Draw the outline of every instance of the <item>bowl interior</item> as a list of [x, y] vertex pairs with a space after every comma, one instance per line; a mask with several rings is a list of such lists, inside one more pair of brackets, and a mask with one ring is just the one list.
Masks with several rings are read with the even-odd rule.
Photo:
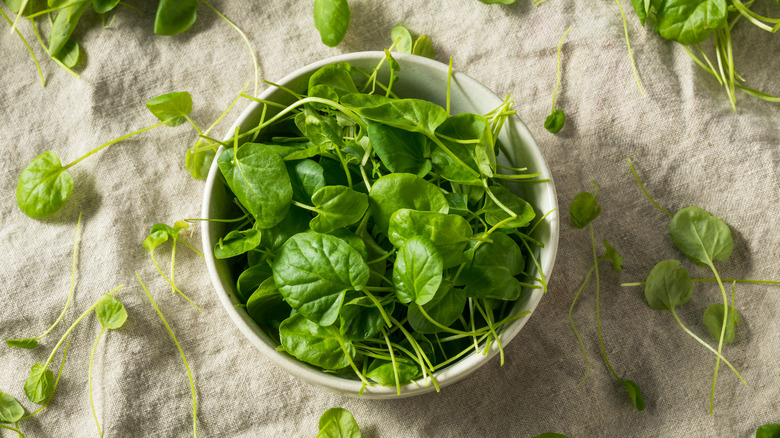
[[[240, 302], [236, 294], [236, 280], [238, 273], [233, 272], [229, 261], [214, 259], [213, 246], [228, 230], [228, 224], [203, 221], [203, 247], [212, 283], [227, 312], [243, 334], [271, 361], [302, 380], [344, 395], [356, 396], [362, 386], [358, 380], [326, 373], [275, 349], [277, 343], [252, 320], [244, 309], [234, 306]], [[544, 183], [510, 184], [510, 189], [536, 207], [538, 217], [553, 210], [534, 230], [533, 237], [544, 244], [544, 248], [532, 248], [546, 278], [551, 274], [557, 250], [559, 222], [556, 193], [550, 172], [535, 141], [527, 128], [517, 116], [511, 116], [507, 121], [498, 138], [502, 146], [498, 162], [503, 165], [513, 167], [527, 167], [529, 172], [541, 172], [540, 178], [551, 180]], [[404, 54], [393, 54], [402, 69], [397, 73], [400, 78], [393, 86], [393, 91], [401, 97], [422, 99], [446, 106], [447, 65], [425, 58]], [[454, 72], [451, 83], [451, 114], [469, 112], [485, 114], [500, 106], [504, 102], [485, 87], [465, 74]], [[381, 52], [360, 52], [327, 59], [307, 66], [282, 79], [277, 83], [300, 93], [305, 93], [310, 75], [324, 65], [341, 61], [348, 62], [354, 67], [371, 72], [385, 55]], [[240, 216], [215, 161], [210, 170], [205, 189], [202, 214], [204, 218], [223, 219]], [[494, 343], [486, 355], [471, 353], [451, 365], [435, 372], [440, 387], [453, 383], [471, 373], [497, 353], [497, 347]], [[224, 141], [231, 141], [236, 126], [243, 132], [256, 126], [261, 121], [262, 105], [254, 103], [247, 108], [228, 132]], [[535, 310], [544, 292], [540, 289], [526, 288], [511, 310], [512, 314]], [[500, 336], [504, 346], [511, 340], [528, 320], [530, 314], [502, 327]], [[264, 92], [259, 98], [285, 104], [293, 103], [296, 99], [284, 90], [273, 87]], [[386, 398], [397, 397], [395, 387], [367, 386], [361, 398]], [[418, 380], [402, 386], [402, 397], [433, 391], [433, 385]], [[527, 260], [526, 272], [539, 277], [539, 272], [533, 260]], [[386, 84], [389, 72], [385, 64], [378, 77]], [[278, 112], [274, 107], [268, 107], [266, 120]]]

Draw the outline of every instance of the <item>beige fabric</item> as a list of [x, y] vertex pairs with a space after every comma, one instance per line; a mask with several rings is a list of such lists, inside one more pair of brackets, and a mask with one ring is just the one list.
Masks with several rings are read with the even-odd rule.
[[[662, 40], [649, 27], [642, 29], [626, 1], [631, 39], [647, 96], [640, 96], [631, 73], [618, 6], [610, 0], [583, 2], [551, 0], [537, 7], [524, 0], [513, 6], [488, 6], [473, 0], [375, 2], [351, 0], [352, 23], [345, 41], [336, 49], [323, 46], [313, 26], [310, 1], [241, 2], [221, 0], [214, 5], [244, 29], [257, 52], [263, 78], [273, 80], [314, 61], [344, 52], [381, 49], [389, 45], [390, 27], [399, 23], [432, 37], [440, 61], [453, 55], [455, 66], [500, 94], [513, 93], [519, 115], [534, 133], [552, 169], [565, 218], [571, 198], [597, 180], [603, 215], [595, 223], [596, 239], [607, 238], [625, 257], [625, 271], [619, 275], [605, 265], [601, 272], [602, 326], [608, 352], [618, 374], [640, 384], [649, 407], [637, 414], [601, 360], [596, 336], [594, 286], [588, 286], [574, 314], [591, 357], [591, 377], [578, 387], [586, 368], [566, 317], [569, 305], [592, 260], [588, 234], [563, 222], [558, 259], [548, 293], [527, 326], [507, 348], [506, 366], [494, 360], [465, 381], [438, 393], [405, 400], [369, 401], [339, 397], [296, 381], [266, 361], [232, 325], [213, 292], [203, 260], [179, 246], [176, 281], [205, 311], [200, 315], [165, 285], [140, 244], [151, 224], [199, 216], [203, 183], [191, 179], [183, 167], [184, 151], [196, 139], [190, 127], [160, 128], [116, 145], [74, 167], [75, 193], [62, 211], [47, 220], [29, 220], [15, 206], [14, 190], [19, 173], [34, 156], [53, 148], [67, 163], [99, 144], [156, 122], [143, 105], [148, 98], [175, 90], [190, 90], [196, 103], [192, 117], [203, 127], [218, 116], [253, 73], [242, 38], [203, 6], [196, 24], [183, 36], [153, 36], [153, 2], [142, 2], [143, 16], [120, 6], [113, 27], [103, 31], [95, 14], [85, 15], [75, 34], [88, 54], [81, 81], [43, 59], [48, 84], [42, 89], [23, 45], [3, 26], [0, 30], [2, 52], [0, 194], [0, 254], [0, 336], [33, 336], [43, 331], [59, 314], [68, 290], [73, 233], [79, 210], [85, 214], [75, 300], [63, 323], [34, 351], [0, 348], [0, 389], [24, 400], [22, 385], [32, 364], [44, 360], [67, 326], [102, 293], [118, 283], [128, 286], [116, 296], [126, 304], [131, 317], [123, 329], [108, 333], [95, 354], [94, 392], [99, 418], [108, 437], [191, 435], [191, 400], [185, 372], [174, 345], [133, 277], [136, 270], [147, 283], [180, 339], [197, 381], [200, 435], [230, 437], [315, 436], [320, 413], [339, 405], [353, 412], [367, 437], [531, 437], [550, 430], [574, 437], [750, 437], [761, 423], [778, 422], [780, 288], [767, 286], [737, 286], [737, 306], [744, 319], [734, 343], [723, 350], [749, 382], [747, 389], [722, 365], [714, 417], [706, 414], [714, 357], [677, 328], [671, 315], [648, 309], [639, 288], [620, 288], [620, 281], [641, 281], [658, 260], [681, 257], [664, 232], [669, 219], [652, 207], [633, 182], [625, 159], [634, 157], [644, 181], [661, 204], [672, 210], [696, 204], [723, 218], [734, 229], [735, 251], [728, 261], [717, 264], [724, 277], [779, 278], [778, 185], [780, 106], [738, 95], [739, 114], [734, 116], [721, 87], [691, 62], [681, 46]], [[99, 325], [91, 316], [74, 331], [65, 370], [56, 396], [47, 410], [20, 425], [28, 437], [95, 436], [87, 392], [87, 363]], [[778, 38], [741, 21], [734, 30], [737, 67], [752, 86], [779, 94], [780, 48]], [[555, 50], [561, 34], [574, 24], [564, 47], [562, 84], [558, 101], [569, 117], [565, 129], [556, 137], [543, 130], [555, 80]], [[703, 310], [721, 296], [714, 285], [696, 285], [693, 299], [678, 312], [695, 334], [708, 336], [700, 320]], [[242, 102], [215, 131], [220, 137], [247, 103]], [[755, 9], [765, 15], [779, 15], [775, 2], [765, 1]], [[687, 264], [695, 278], [709, 276], [706, 270]], [[169, 262], [167, 246], [158, 253], [164, 266]], [[20, 29], [35, 42], [25, 22]], [[199, 246], [198, 231], [189, 240]]]

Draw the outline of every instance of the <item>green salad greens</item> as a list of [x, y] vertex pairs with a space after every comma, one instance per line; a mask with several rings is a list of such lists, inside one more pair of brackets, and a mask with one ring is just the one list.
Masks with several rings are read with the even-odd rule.
[[[496, 158], [502, 149], [497, 137], [508, 117], [514, 114], [510, 98], [488, 114], [450, 114], [448, 110], [429, 101], [399, 97], [391, 90], [400, 66], [388, 51], [372, 72], [364, 72], [346, 63], [327, 64], [311, 75], [306, 96], [288, 90], [298, 101], [286, 107], [270, 106], [279, 112], [268, 118], [266, 102], [258, 126], [235, 135], [216, 158], [221, 174], [235, 198], [237, 217], [213, 249], [217, 259], [230, 259], [236, 275], [237, 297], [250, 316], [279, 343], [279, 350], [328, 372], [353, 375], [365, 385], [400, 385], [421, 378], [439, 388], [433, 374], [472, 351], [484, 354], [495, 345], [504, 358], [499, 333], [504, 325], [529, 313], [513, 312], [514, 302], [546, 284], [530, 270], [540, 270], [533, 247], [542, 245], [530, 236], [539, 222], [535, 208], [508, 188], [509, 183], [535, 183], [547, 181], [521, 167], [504, 174]], [[385, 85], [376, 78], [386, 62], [394, 79]]]

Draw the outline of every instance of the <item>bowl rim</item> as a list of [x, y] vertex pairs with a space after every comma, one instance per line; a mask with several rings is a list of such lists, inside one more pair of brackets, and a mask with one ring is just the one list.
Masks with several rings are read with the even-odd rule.
[[[211, 222], [203, 221], [201, 226], [203, 250], [211, 282], [217, 295], [229, 317], [251, 344], [262, 353], [265, 358], [288, 373], [303, 381], [343, 395], [357, 396], [363, 384], [358, 380], [353, 380], [326, 373], [285, 354], [278, 352], [271, 339], [245, 312], [241, 313], [220, 280], [210, 239]], [[539, 262], [545, 275], [549, 280], [556, 259], [560, 231], [557, 194], [551, 172], [534, 137], [518, 115], [511, 119], [531, 154], [539, 159], [538, 166], [543, 178], [549, 179], [545, 196], [550, 196], [555, 210], [546, 217], [550, 227], [550, 243], [543, 248], [548, 256]], [[486, 354], [470, 353], [452, 364], [435, 373], [440, 388], [461, 380], [492, 359], [499, 351], [494, 342]], [[309, 74], [328, 64], [364, 60], [378, 60], [386, 55], [383, 51], [366, 51], [344, 54], [327, 58], [307, 65], [296, 70], [275, 83], [285, 85], [303, 75]], [[499, 336], [503, 345], [507, 345], [517, 334], [536, 310], [542, 295], [528, 306], [529, 314], [508, 324]], [[204, 189], [201, 216], [207, 219], [211, 205], [211, 198], [218, 176], [219, 169], [216, 158], [211, 165]], [[393, 57], [400, 63], [414, 63], [446, 74], [449, 66], [438, 61], [410, 54], [393, 53]], [[360, 397], [364, 399], [376, 399], [397, 398], [396, 387], [369, 384]], [[260, 107], [260, 103], [252, 102], [239, 116], [227, 132], [224, 141], [232, 141], [233, 133], [236, 128], [244, 128], [244, 124]], [[434, 387], [420, 379], [401, 386], [401, 397], [417, 395], [434, 391]], [[453, 78], [500, 100], [492, 91], [476, 80], [462, 72], [453, 70]], [[278, 90], [271, 86], [260, 94], [259, 99], [264, 99]], [[221, 146], [216, 156], [223, 150]]]

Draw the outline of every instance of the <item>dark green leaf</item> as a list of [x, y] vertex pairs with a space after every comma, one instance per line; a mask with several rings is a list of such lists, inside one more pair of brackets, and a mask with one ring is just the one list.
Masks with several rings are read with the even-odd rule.
[[544, 123], [545, 129], [554, 134], [558, 133], [564, 126], [566, 118], [565, 113], [560, 109], [556, 109], [547, 117]]
[[343, 62], [339, 62], [326, 65], [314, 72], [310, 78], [308, 84], [309, 96], [313, 96], [314, 88], [320, 86], [326, 86], [333, 90], [340, 97], [349, 94], [358, 92], [352, 75], [353, 69], [350, 64]]
[[312, 197], [312, 201], [318, 214], [310, 223], [312, 230], [323, 233], [327, 233], [336, 229], [348, 226], [360, 220], [363, 216], [368, 208], [368, 196], [362, 193], [357, 192], [345, 186], [326, 186], [319, 189]]
[[81, 56], [81, 50], [79, 45], [76, 41], [71, 39], [66, 42], [66, 43], [60, 51], [57, 57], [65, 66], [69, 68], [73, 68], [79, 63]]
[[287, 214], [283, 220], [273, 227], [267, 229], [263, 229], [261, 233], [261, 246], [275, 254], [287, 240], [294, 235], [309, 230], [309, 222], [311, 218], [310, 214], [306, 211], [296, 206], [291, 206]]
[[473, 232], [468, 222], [460, 216], [440, 213], [419, 211], [408, 209], [400, 209], [391, 216], [388, 235], [390, 241], [398, 248], [402, 247], [406, 241], [416, 236], [422, 236], [429, 240], [437, 248], [438, 252], [442, 255], [445, 269], [459, 264], [465, 261], [463, 254], [466, 244]]
[[678, 42], [684, 45], [693, 45], [703, 42], [714, 30], [718, 29], [727, 21], [727, 0], [663, 0], [656, 14], [656, 28], [659, 34], [664, 38]]
[[[298, 359], [307, 363], [327, 369], [340, 369], [349, 366], [348, 358], [345, 354], [340, 344], [338, 330], [331, 327], [324, 327], [309, 320], [298, 312], [281, 323], [279, 330], [281, 343], [285, 350]], [[350, 357], [354, 357], [356, 353], [352, 342], [344, 340], [344, 344]]]
[[[372, 98], [378, 102], [368, 102], [362, 97], [354, 96], [367, 96], [360, 94], [352, 94], [342, 97], [342, 104], [354, 110], [360, 115], [367, 119], [409, 131], [422, 133], [430, 137], [434, 135], [436, 128], [444, 122], [448, 116], [445, 109], [429, 101], [414, 99], [387, 99], [377, 105], [374, 104], [383, 100]], [[362, 106], [371, 103], [371, 106]]]
[[608, 243], [605, 238], [603, 241], [605, 248], [605, 253], [604, 257], [612, 262], [613, 266], [618, 272], [622, 272], [623, 262], [623, 257]]
[[396, 295], [399, 301], [403, 303], [413, 302], [423, 305], [432, 300], [441, 284], [444, 266], [442, 256], [434, 245], [429, 239], [419, 236], [415, 236], [405, 240], [398, 251], [393, 270], [393, 282]]
[[217, 259], [222, 259], [234, 257], [247, 252], [259, 246], [261, 239], [261, 231], [254, 229], [240, 231], [236, 230], [230, 232], [218, 241], [214, 248], [214, 254]]
[[237, 292], [242, 302], [246, 302], [259, 287], [262, 283], [273, 275], [271, 268], [267, 263], [259, 263], [259, 264], [251, 266], [241, 273], [237, 281]]
[[574, 199], [570, 205], [569, 211], [572, 223], [577, 229], [583, 229], [601, 214], [601, 208], [596, 200], [596, 196], [588, 192], [581, 192], [574, 197]]
[[314, 0], [314, 23], [317, 30], [319, 31], [322, 42], [328, 46], [333, 47], [337, 46], [343, 39], [349, 26], [350, 18], [350, 12], [347, 0]]
[[[375, 337], [386, 323], [383, 318], [382, 314], [371, 299], [367, 297], [358, 297], [344, 304], [339, 316], [340, 324], [339, 330], [341, 335], [346, 339], [360, 341]], [[391, 301], [383, 307], [387, 314], [392, 314], [394, 307], [394, 301]]]
[[676, 307], [686, 303], [691, 299], [692, 283], [687, 270], [681, 266], [679, 260], [665, 260], [657, 264], [651, 271], [647, 278], [645, 288], [645, 297], [647, 302], [650, 307], [656, 310], [667, 310], [671, 311]]
[[[720, 340], [724, 318], [724, 305], [721, 303], [716, 303], [707, 307], [703, 316], [703, 322], [709, 332], [715, 340]], [[738, 312], [732, 306], [728, 306], [728, 320], [725, 333], [723, 340], [724, 343], [732, 343], [735, 337], [735, 326], [739, 323], [741, 318]]]
[[6, 393], [0, 392], [0, 423], [15, 423], [19, 421], [24, 414], [24, 409], [14, 397]]
[[291, 308], [283, 299], [276, 286], [272, 277], [267, 277], [251, 295], [246, 304], [247, 312], [256, 323], [266, 326], [278, 326], [290, 313]]
[[390, 174], [380, 178], [373, 184], [369, 197], [369, 203], [372, 215], [380, 231], [387, 233], [391, 215], [400, 209], [405, 208], [421, 211], [431, 211], [447, 214], [449, 209], [448, 202], [440, 190], [433, 184], [417, 176], [409, 174]]
[[733, 250], [733, 240], [729, 227], [721, 220], [698, 207], [691, 206], [678, 211], [674, 216], [668, 226], [668, 231], [676, 247], [686, 255], [688, 259], [701, 266], [709, 265], [716, 261], [721, 261], [727, 259]]
[[56, 17], [52, 25], [51, 33], [49, 39], [49, 55], [59, 59], [58, 56], [69, 40], [82, 15], [88, 8], [92, 4], [91, 0], [82, 0], [82, 1], [58, 12]]
[[756, 430], [755, 438], [780, 438], [780, 424], [768, 424], [760, 427]]
[[[462, 289], [457, 288], [453, 288], [451, 284], [443, 283], [432, 300], [425, 304], [423, 308], [427, 314], [432, 319], [438, 323], [447, 327], [453, 324], [463, 314], [467, 300], [467, 298]], [[421, 313], [418, 306], [413, 304], [408, 307], [408, 321], [412, 328], [417, 332], [425, 334], [433, 334], [441, 331], [441, 329], [432, 323], [426, 318]]]
[[186, 121], [186, 116], [191, 113], [193, 103], [190, 93], [186, 92], [174, 92], [161, 95], [146, 102], [146, 106], [152, 114], [160, 120], [165, 121], [168, 126], [178, 126]]
[[485, 117], [475, 114], [466, 113], [450, 117], [436, 129], [437, 134], [460, 140], [478, 140], [478, 143], [464, 144], [444, 138], [439, 139], [466, 167], [459, 163], [439, 147], [434, 148], [431, 155], [434, 170], [446, 179], [457, 182], [481, 184], [479, 176], [492, 177], [495, 171], [496, 161], [493, 145], [493, 137], [489, 122]]
[[17, 204], [22, 212], [33, 218], [39, 218], [51, 215], [59, 210], [69, 198], [73, 190], [73, 178], [63, 167], [57, 154], [51, 150], [39, 155], [29, 163], [21, 173], [17, 184], [16, 193]]
[[197, 16], [197, 0], [159, 0], [154, 25], [154, 33], [158, 35], [172, 35], [184, 32], [190, 28], [196, 20]]
[[8, 346], [12, 348], [14, 347], [28, 349], [35, 349], [38, 345], [38, 341], [34, 339], [5, 339]]
[[623, 380], [621, 383], [624, 388], [627, 392], [633, 403], [637, 411], [643, 411], [645, 408], [645, 402], [642, 396], [639, 388], [637, 384], [630, 380]]
[[489, 236], [493, 243], [483, 243], [474, 251], [477, 242], [471, 243], [472, 249], [466, 252], [467, 256], [471, 259], [461, 273], [459, 281], [466, 285], [464, 293], [468, 296], [478, 298], [490, 298], [515, 301], [520, 297], [523, 287], [515, 277], [523, 272], [524, 262], [521, 249], [512, 238], [503, 233], [495, 232]]
[[324, 171], [321, 165], [314, 161], [309, 159], [298, 161], [286, 161], [285, 164], [288, 170], [293, 190], [293, 199], [302, 203], [311, 203], [311, 198], [314, 193], [326, 185], [326, 181], [324, 175]]
[[468, 196], [464, 193], [456, 193], [452, 192], [450, 193], [446, 193], [445, 196], [448, 202], [449, 206], [449, 214], [457, 214], [463, 216], [468, 216], [470, 210], [468, 206]]
[[644, 26], [649, 13], [646, 9], [646, 0], [631, 0], [632, 5], [637, 15], [640, 20], [640, 23]]
[[[517, 215], [517, 217], [502, 224], [500, 228], [518, 228], [527, 226], [534, 219], [536, 215], [532, 206], [524, 200], [518, 197], [509, 189], [503, 186], [491, 186], [490, 190], [497, 199], [506, 207]], [[487, 223], [494, 226], [510, 217], [508, 213], [497, 205], [491, 198], [488, 198], [484, 208], [485, 212], [485, 219]]]
[[279, 223], [287, 214], [292, 198], [292, 188], [289, 176], [283, 161], [279, 155], [267, 149], [261, 144], [250, 143], [242, 146], [234, 159], [233, 149], [227, 149], [218, 157], [218, 165], [230, 188], [244, 207], [257, 219], [257, 227], [263, 229], [270, 228]]
[[402, 173], [411, 173], [423, 177], [431, 170], [431, 161], [424, 157], [427, 138], [422, 134], [391, 127], [382, 123], [368, 122], [368, 136], [375, 152], [382, 162], [391, 172]]
[[96, 12], [100, 14], [103, 14], [113, 9], [119, 4], [120, 0], [93, 0], [93, 7]]
[[[393, 386], [396, 384], [395, 371], [392, 362], [378, 359], [371, 362], [366, 373], [366, 377], [381, 385], [388, 386]], [[396, 367], [398, 374], [398, 384], [404, 384], [410, 382], [419, 374], [419, 366], [410, 360], [396, 358]]]

